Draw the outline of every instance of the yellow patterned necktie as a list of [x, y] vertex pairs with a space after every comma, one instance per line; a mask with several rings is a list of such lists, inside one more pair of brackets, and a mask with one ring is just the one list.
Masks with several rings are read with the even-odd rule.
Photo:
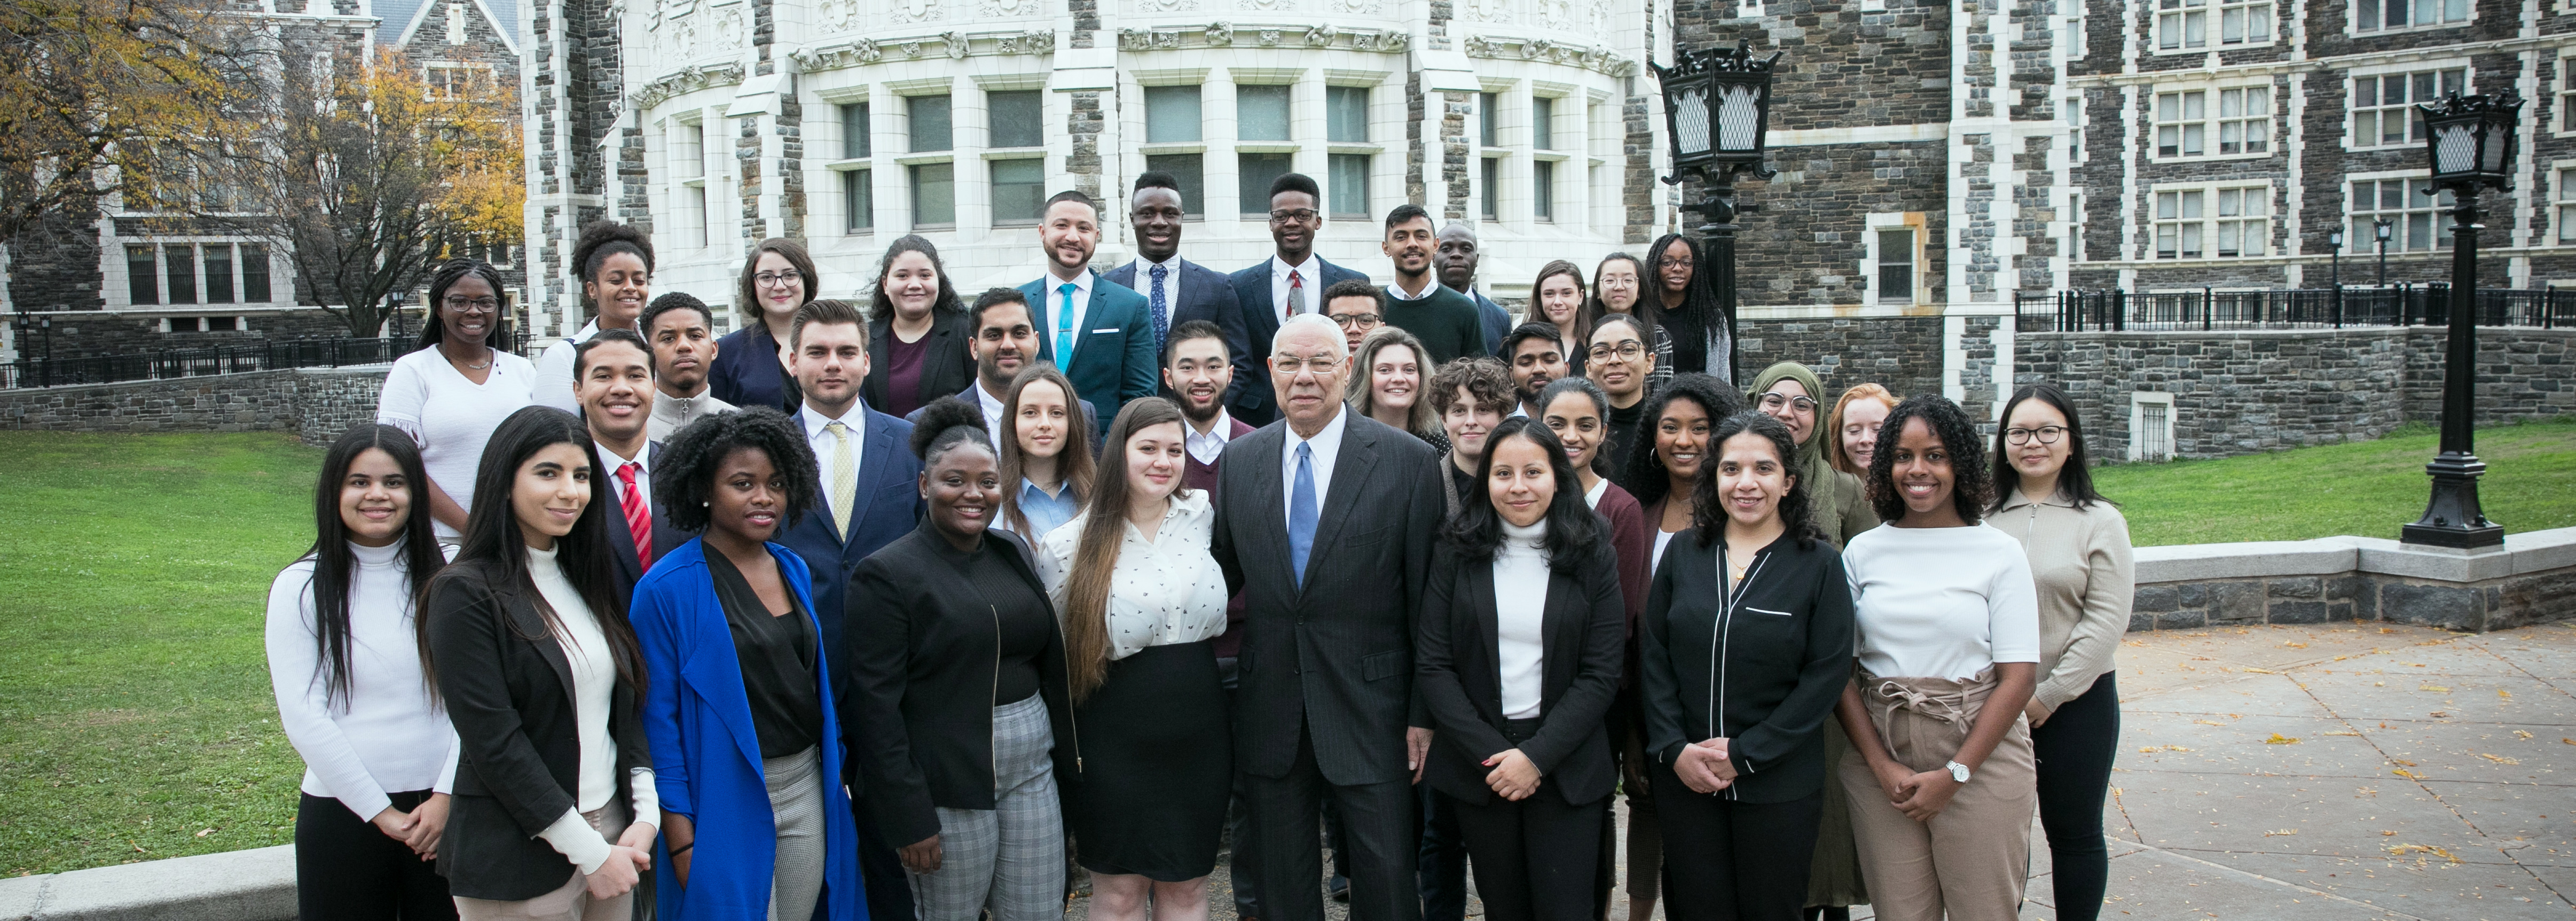
[[841, 421], [828, 422], [825, 429], [837, 439], [832, 454], [831, 478], [828, 497], [832, 519], [836, 527], [844, 532], [848, 531], [855, 490], [856, 464], [848, 427]]

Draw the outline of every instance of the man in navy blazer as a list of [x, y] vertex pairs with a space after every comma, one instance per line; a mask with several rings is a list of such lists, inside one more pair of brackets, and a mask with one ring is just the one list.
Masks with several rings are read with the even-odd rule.
[[1156, 343], [1146, 298], [1129, 288], [1109, 282], [1088, 267], [1100, 237], [1098, 204], [1081, 191], [1067, 190], [1049, 199], [1039, 233], [1047, 258], [1047, 273], [1018, 289], [1027, 295], [1038, 335], [1041, 361], [1053, 361], [1072, 383], [1079, 397], [1097, 406], [1101, 434], [1127, 401], [1155, 395], [1158, 368]]
[[[651, 347], [631, 330], [609, 329], [575, 346], [572, 370], [575, 401], [592, 439], [600, 468], [615, 502], [608, 515], [617, 600], [624, 605], [636, 584], [653, 563], [692, 536], [670, 525], [664, 502], [651, 490], [651, 473], [662, 444], [649, 439], [649, 424], [656, 395]], [[642, 522], [631, 522], [625, 512], [630, 495], [644, 513]]]
[[[1468, 297], [1476, 306], [1484, 334], [1486, 351], [1499, 356], [1503, 340], [1513, 328], [1512, 319], [1507, 311], [1475, 288], [1481, 256], [1475, 229], [1468, 222], [1452, 221], [1438, 232], [1434, 262], [1439, 283]], [[1580, 347], [1570, 343], [1569, 348]]]
[[1314, 240], [1322, 227], [1320, 189], [1313, 179], [1297, 172], [1279, 176], [1270, 187], [1269, 229], [1274, 242], [1274, 257], [1229, 275], [1246, 333], [1246, 349], [1235, 353], [1235, 386], [1229, 403], [1233, 416], [1258, 428], [1276, 419], [1279, 410], [1268, 386], [1267, 351], [1280, 325], [1291, 315], [1323, 313], [1322, 292], [1337, 281], [1367, 279], [1367, 274], [1328, 263], [1313, 253]]
[[[1104, 275], [1107, 280], [1145, 294], [1156, 339], [1158, 367], [1168, 362], [1171, 330], [1187, 322], [1204, 320], [1218, 327], [1231, 362], [1241, 365], [1251, 347], [1236, 297], [1226, 274], [1179, 257], [1185, 210], [1176, 179], [1166, 172], [1146, 172], [1136, 177], [1129, 211], [1139, 258]], [[1226, 405], [1234, 402], [1242, 387], [1238, 382], [1224, 394]]]

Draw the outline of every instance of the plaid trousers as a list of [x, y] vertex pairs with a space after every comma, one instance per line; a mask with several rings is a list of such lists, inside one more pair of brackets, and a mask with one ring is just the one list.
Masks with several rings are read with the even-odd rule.
[[995, 809], [987, 810], [937, 808], [943, 857], [939, 871], [909, 875], [920, 921], [975, 921], [989, 907], [993, 921], [1051, 921], [1063, 915], [1066, 867], [1063, 824], [1050, 755], [1054, 742], [1045, 701], [1038, 694], [994, 709]]

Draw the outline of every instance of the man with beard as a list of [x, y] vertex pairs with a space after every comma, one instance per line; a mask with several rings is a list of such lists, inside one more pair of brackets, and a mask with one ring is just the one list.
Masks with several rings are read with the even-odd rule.
[[1381, 251], [1392, 260], [1397, 282], [1384, 290], [1387, 297], [1384, 321], [1415, 335], [1435, 365], [1461, 358], [1491, 355], [1475, 305], [1463, 295], [1434, 282], [1430, 266], [1435, 246], [1432, 219], [1423, 207], [1408, 203], [1393, 208], [1386, 219]]
[[703, 416], [736, 410], [734, 406], [712, 396], [708, 374], [719, 348], [712, 332], [712, 313], [701, 300], [684, 292], [670, 292], [656, 298], [640, 320], [652, 349], [656, 395], [648, 425], [650, 437], [656, 441], [667, 440], [674, 432]]
[[1488, 352], [1502, 355], [1502, 340], [1512, 327], [1510, 313], [1474, 288], [1481, 257], [1477, 238], [1473, 225], [1466, 222], [1453, 222], [1440, 229], [1433, 261], [1442, 285], [1471, 299], [1477, 308]]
[[1320, 188], [1312, 178], [1300, 173], [1286, 173], [1274, 180], [1269, 190], [1268, 227], [1274, 242], [1274, 256], [1229, 276], [1246, 330], [1246, 352], [1236, 357], [1236, 378], [1243, 383], [1228, 402], [1233, 416], [1258, 427], [1275, 419], [1279, 409], [1268, 385], [1268, 364], [1252, 353], [1268, 350], [1279, 328], [1289, 316], [1323, 313], [1322, 293], [1332, 285], [1347, 280], [1368, 280], [1365, 273], [1331, 264], [1314, 253], [1314, 241], [1322, 226]]
[[[1020, 371], [1039, 353], [1039, 341], [1025, 293], [1018, 289], [996, 287], [982, 293], [968, 310], [972, 335], [967, 346], [976, 366], [975, 382], [957, 396], [976, 404], [982, 410], [988, 433], [1001, 421], [1009, 388]], [[1077, 399], [1087, 423], [1096, 423], [1096, 412], [1090, 401]], [[907, 417], [907, 421], [917, 421], [923, 410], [917, 409]]]
[[[1145, 295], [1160, 357], [1168, 374], [1172, 330], [1191, 321], [1207, 321], [1218, 328], [1230, 362], [1240, 362], [1250, 347], [1235, 294], [1225, 274], [1179, 256], [1186, 209], [1176, 179], [1167, 172], [1145, 172], [1135, 179], [1129, 212], [1137, 248], [1137, 260], [1103, 274], [1107, 280]], [[1231, 387], [1225, 397], [1228, 404], [1237, 396]]]
[[1539, 402], [1542, 391], [1553, 381], [1565, 376], [1568, 370], [1564, 347], [1559, 338], [1559, 330], [1551, 323], [1534, 322], [1521, 324], [1504, 340], [1502, 356], [1506, 358], [1518, 404], [1510, 415], [1525, 415], [1535, 418], [1544, 414]]
[[1123, 286], [1107, 281], [1089, 267], [1100, 237], [1097, 202], [1081, 191], [1064, 191], [1048, 199], [1038, 233], [1047, 260], [1043, 276], [1020, 287], [1039, 332], [1036, 360], [1053, 362], [1073, 385], [1077, 397], [1100, 407], [1100, 421], [1112, 420], [1127, 401], [1154, 395], [1157, 365], [1156, 339], [1145, 296]]

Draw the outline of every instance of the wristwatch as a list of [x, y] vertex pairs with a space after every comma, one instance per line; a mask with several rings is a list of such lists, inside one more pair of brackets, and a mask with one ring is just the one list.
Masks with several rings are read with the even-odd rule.
[[1969, 781], [1972, 772], [1969, 767], [1954, 760], [1949, 760], [1946, 765], [1948, 770], [1955, 782], [1963, 784]]

